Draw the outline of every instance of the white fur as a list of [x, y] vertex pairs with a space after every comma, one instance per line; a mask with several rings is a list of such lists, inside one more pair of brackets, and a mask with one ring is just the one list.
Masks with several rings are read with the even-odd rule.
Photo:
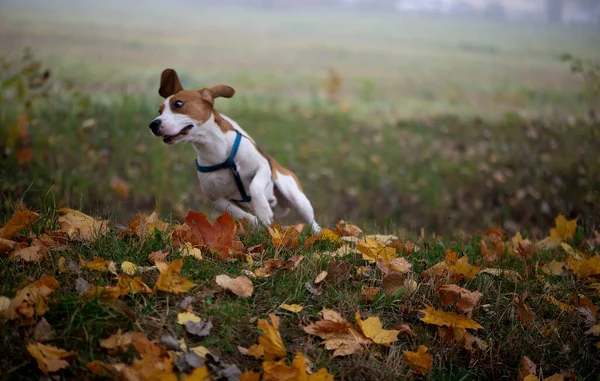
[[[237, 203], [229, 201], [242, 199], [230, 169], [225, 169], [207, 173], [197, 172], [202, 191], [207, 198], [213, 201], [216, 209], [220, 212], [229, 211], [235, 219], [248, 219], [253, 225], [270, 226], [275, 216], [281, 217], [287, 214], [290, 208], [296, 210], [305, 222], [310, 225], [312, 232], [318, 232], [322, 228], [315, 222], [312, 205], [291, 176], [277, 173], [277, 178], [273, 180], [269, 161], [257, 151], [254, 142], [244, 130], [230, 118], [220, 115], [243, 135], [237, 154], [234, 160], [246, 191], [252, 198], [251, 203]], [[203, 166], [215, 165], [224, 162], [230, 155], [236, 136], [234, 131], [223, 132], [215, 121], [214, 114], [204, 124], [200, 125], [188, 116], [171, 112], [169, 105], [169, 97], [164, 102], [164, 111], [157, 119], [161, 120], [160, 131], [162, 135], [175, 135], [188, 125], [193, 125], [186, 135], [177, 138], [173, 143], [190, 142], [196, 150], [198, 163]]]

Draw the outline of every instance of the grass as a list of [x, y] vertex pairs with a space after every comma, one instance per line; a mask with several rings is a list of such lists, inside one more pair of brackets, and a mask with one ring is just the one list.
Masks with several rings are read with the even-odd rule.
[[[97, 256], [120, 263], [130, 261], [142, 266], [153, 265], [148, 259], [149, 252], [167, 249], [170, 262], [181, 256], [179, 250], [174, 248], [168, 236], [157, 232], [145, 239], [133, 238], [122, 241], [114, 231], [91, 242], [70, 241], [54, 248], [46, 259], [36, 262], [25, 262], [0, 256], [1, 296], [13, 297], [18, 289], [45, 275], [55, 275], [60, 285], [50, 298], [50, 309], [44, 316], [58, 335], [49, 344], [78, 352], [70, 367], [58, 373], [60, 378], [87, 378], [85, 363], [96, 360], [114, 363], [131, 361], [135, 354], [132, 350], [120, 355], [108, 356], [98, 343], [121, 328], [125, 331], [143, 331], [152, 339], [166, 333], [185, 339], [188, 346], [202, 345], [229, 363], [237, 364], [242, 370], [260, 369], [261, 362], [239, 353], [236, 346], [249, 347], [257, 342], [256, 318], [263, 318], [274, 312], [281, 318], [280, 332], [289, 354], [299, 349], [314, 363], [313, 370], [325, 366], [341, 380], [383, 379], [390, 380], [416, 376], [406, 366], [402, 357], [403, 352], [425, 344], [433, 355], [434, 367], [428, 378], [434, 380], [515, 379], [520, 359], [528, 355], [545, 377], [558, 372], [572, 372], [581, 380], [596, 379], [600, 365], [593, 337], [584, 334], [590, 324], [581, 313], [563, 311], [543, 298], [549, 294], [568, 304], [574, 294], [585, 294], [597, 305], [597, 294], [591, 293], [583, 280], [570, 273], [563, 276], [548, 276], [535, 269], [553, 259], [565, 261], [568, 256], [560, 247], [523, 261], [506, 253], [497, 263], [487, 265], [483, 262], [478, 235], [461, 239], [441, 238], [424, 238], [416, 241], [419, 251], [405, 257], [412, 265], [411, 276], [419, 283], [416, 291], [388, 296], [381, 293], [371, 302], [359, 298], [362, 286], [381, 287], [381, 276], [376, 267], [370, 276], [359, 276], [355, 270], [367, 264], [360, 255], [352, 254], [337, 260], [348, 262], [352, 268], [351, 276], [338, 284], [328, 279], [323, 283], [321, 296], [308, 292], [304, 284], [329, 267], [334, 258], [322, 253], [339, 247], [336, 243], [322, 242], [309, 249], [281, 250], [274, 247], [266, 230], [257, 230], [239, 234], [246, 248], [260, 242], [266, 251], [250, 265], [243, 261], [224, 261], [205, 252], [203, 260], [185, 257], [181, 274], [198, 285], [183, 295], [160, 292], [153, 295], [126, 296], [113, 305], [100, 299], [78, 296], [74, 289], [76, 278], [81, 277], [93, 285], [114, 285], [113, 275], [82, 268], [78, 272], [60, 273], [57, 265], [61, 256], [68, 261], [90, 260]], [[447, 248], [466, 253], [471, 263], [517, 271], [524, 279], [516, 282], [506, 278], [483, 275], [456, 283], [463, 288], [482, 291], [483, 297], [471, 317], [485, 328], [473, 333], [489, 345], [488, 349], [468, 352], [459, 344], [446, 342], [435, 327], [420, 322], [418, 311], [428, 304], [441, 309], [434, 282], [422, 279], [421, 272], [443, 260]], [[402, 335], [392, 346], [370, 346], [363, 354], [335, 359], [321, 344], [321, 340], [307, 335], [301, 328], [319, 319], [318, 312], [324, 307], [336, 310], [351, 322], [357, 309], [364, 316], [379, 316], [385, 328], [391, 329], [401, 324], [409, 324], [417, 336]], [[33, 339], [33, 328], [6, 321], [0, 327], [0, 365], [5, 379], [33, 379], [39, 377], [39, 371], [25, 349], [25, 344]], [[252, 269], [262, 266], [265, 260], [274, 257], [285, 259], [292, 255], [303, 255], [304, 259], [296, 270], [279, 271], [265, 279], [254, 280], [254, 294], [245, 300], [228, 293], [210, 294], [207, 289], [218, 274], [240, 275], [243, 269]], [[209, 320], [215, 325], [209, 336], [200, 339], [189, 335], [176, 322], [179, 302], [187, 295], [194, 296], [193, 309], [203, 320]], [[526, 303], [535, 313], [535, 319], [524, 325], [516, 314], [512, 295], [526, 296]], [[288, 313], [278, 308], [283, 303], [304, 305], [304, 309], [298, 314]], [[50, 210], [50, 216], [38, 223], [37, 232], [48, 232], [54, 218]], [[596, 255], [584, 239], [568, 241], [578, 249]], [[152, 287], [158, 276], [155, 270], [141, 274], [142, 280]], [[555, 328], [549, 335], [540, 333], [552, 323]]]

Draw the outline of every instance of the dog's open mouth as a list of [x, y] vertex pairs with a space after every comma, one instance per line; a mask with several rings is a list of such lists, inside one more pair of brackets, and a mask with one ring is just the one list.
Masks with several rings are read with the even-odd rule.
[[163, 142], [166, 143], [172, 143], [179, 138], [188, 134], [189, 131], [193, 128], [192, 124], [185, 126], [179, 133], [178, 133], [174, 135], [168, 135], [163, 137]]

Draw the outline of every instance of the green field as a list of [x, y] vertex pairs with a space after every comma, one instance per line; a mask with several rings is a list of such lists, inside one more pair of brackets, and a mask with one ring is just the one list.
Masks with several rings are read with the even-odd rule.
[[[328, 225], [343, 217], [373, 227], [417, 229], [424, 227], [441, 232], [499, 224], [535, 229], [546, 226], [557, 212], [575, 212], [592, 219], [600, 182], [600, 165], [595, 149], [600, 143], [597, 125], [583, 119], [590, 102], [582, 92], [582, 82], [559, 57], [563, 53], [596, 60], [600, 57], [600, 37], [596, 30], [536, 24], [507, 24], [473, 20], [329, 10], [268, 10], [183, 4], [167, 5], [158, 1], [84, 3], [72, 1], [4, 1], [0, 3], [0, 48], [6, 61], [14, 63], [1, 76], [10, 79], [26, 46], [51, 72], [49, 98], [36, 97], [34, 90], [19, 99], [8, 85], [0, 105], [1, 176], [2, 212], [7, 214], [21, 197], [29, 205], [67, 205], [127, 221], [136, 210], [158, 209], [180, 219], [188, 209], [203, 207], [195, 178], [192, 147], [167, 147], [150, 135], [146, 124], [155, 116], [160, 100], [157, 91], [159, 74], [166, 66], [177, 69], [185, 86], [193, 88], [225, 83], [237, 90], [235, 98], [217, 101], [217, 109], [234, 118], [276, 159], [297, 172], [314, 205], [318, 219]], [[128, 196], [120, 197], [109, 184], [117, 176], [131, 186]], [[33, 148], [33, 158], [22, 164], [13, 156], [21, 147]], [[30, 137], [14, 142], [15, 130], [27, 127]], [[22, 110], [26, 98], [35, 98], [29, 111]], [[28, 116], [28, 122], [18, 126], [17, 114]]]

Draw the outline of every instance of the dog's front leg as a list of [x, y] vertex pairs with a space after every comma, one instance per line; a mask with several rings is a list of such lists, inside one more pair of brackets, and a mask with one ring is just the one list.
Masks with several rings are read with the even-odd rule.
[[249, 189], [250, 195], [252, 198], [252, 208], [259, 222], [264, 226], [270, 226], [273, 220], [273, 211], [268, 201], [266, 194], [267, 188], [272, 181], [270, 168], [267, 166], [258, 170], [251, 183]]
[[214, 202], [215, 207], [219, 213], [223, 213], [226, 211], [230, 213], [233, 218], [237, 220], [246, 219], [254, 226], [258, 226], [259, 222], [257, 218], [253, 215], [245, 211], [235, 204], [229, 200], [225, 199], [220, 199]]

